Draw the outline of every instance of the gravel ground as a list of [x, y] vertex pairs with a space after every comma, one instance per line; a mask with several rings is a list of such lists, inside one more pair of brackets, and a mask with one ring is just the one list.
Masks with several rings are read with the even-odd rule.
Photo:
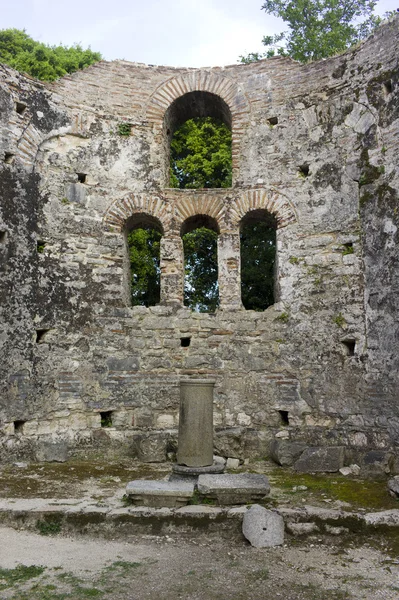
[[[0, 598], [19, 600], [58, 600], [94, 597], [112, 600], [172, 599], [215, 600], [263, 600], [279, 598], [286, 600], [338, 600], [342, 599], [375, 600], [399, 600], [399, 559], [389, 554], [382, 541], [374, 540], [376, 547], [356, 539], [349, 540], [308, 538], [304, 541], [290, 540], [285, 546], [271, 549], [254, 549], [245, 542], [232, 542], [216, 538], [181, 539], [173, 537], [144, 536], [121, 542], [87, 538], [45, 537], [34, 533], [2, 527], [0, 531]], [[31, 572], [20, 565], [44, 567]]]

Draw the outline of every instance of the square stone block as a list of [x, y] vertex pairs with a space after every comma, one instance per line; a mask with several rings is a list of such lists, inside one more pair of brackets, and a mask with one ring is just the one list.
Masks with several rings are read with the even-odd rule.
[[165, 507], [172, 508], [187, 505], [193, 494], [194, 490], [194, 482], [153, 480], [135, 480], [128, 483], [126, 489], [126, 493], [136, 506], [161, 507]]
[[220, 505], [241, 504], [253, 503], [266, 497], [270, 492], [270, 485], [266, 476], [259, 474], [244, 473], [242, 474], [201, 475], [198, 477], [198, 489], [199, 493], [207, 497], [216, 499]]

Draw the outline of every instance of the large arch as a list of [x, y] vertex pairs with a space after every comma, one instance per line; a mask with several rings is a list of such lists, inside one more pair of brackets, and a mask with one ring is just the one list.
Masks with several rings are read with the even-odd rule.
[[232, 162], [233, 180], [237, 177], [239, 168], [240, 146], [242, 134], [250, 121], [250, 105], [244, 93], [233, 80], [226, 76], [207, 70], [199, 70], [190, 73], [186, 73], [170, 79], [158, 87], [148, 101], [146, 115], [148, 122], [154, 126], [159, 133], [165, 129], [164, 133], [166, 138], [168, 128], [165, 122], [165, 116], [170, 106], [181, 97], [194, 92], [205, 92], [221, 99], [228, 108], [229, 115], [225, 114], [224, 122], [231, 120], [232, 140]]

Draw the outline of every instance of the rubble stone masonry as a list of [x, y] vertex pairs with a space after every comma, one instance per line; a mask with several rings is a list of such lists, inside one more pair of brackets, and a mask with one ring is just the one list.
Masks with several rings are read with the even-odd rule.
[[[123, 61], [102, 62], [48, 85], [0, 66], [0, 456], [2, 461], [22, 459], [63, 460], [69, 456], [128, 455], [147, 460], [162, 460], [176, 449], [180, 378], [189, 376], [216, 379], [214, 402], [215, 448], [226, 457], [268, 456], [271, 440], [282, 439], [310, 446], [345, 447], [345, 461], [399, 473], [399, 168], [399, 18], [395, 16], [362, 44], [340, 56], [305, 65], [283, 57], [221, 68], [185, 69], [151, 66]], [[204, 114], [221, 117], [232, 129], [233, 184], [231, 189], [168, 190], [169, 137], [184, 118]], [[240, 296], [240, 222], [249, 212], [264, 208], [277, 219], [276, 303], [262, 313], [243, 309]], [[181, 233], [185, 221], [196, 215], [207, 215], [217, 223], [220, 307], [214, 314], [195, 313], [183, 306], [183, 255]], [[135, 219], [154, 218], [161, 230], [161, 304], [150, 308], [130, 306], [126, 231]]]

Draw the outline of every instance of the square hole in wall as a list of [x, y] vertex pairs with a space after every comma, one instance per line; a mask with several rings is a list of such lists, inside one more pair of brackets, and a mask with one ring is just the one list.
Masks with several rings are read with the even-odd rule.
[[389, 96], [393, 91], [393, 85], [391, 80], [386, 80], [388, 81], [383, 82], [383, 91], [385, 96]]
[[9, 152], [5, 152], [4, 157], [4, 162], [8, 164], [11, 164], [13, 162], [15, 154]]
[[46, 242], [42, 240], [37, 240], [37, 251], [39, 254], [43, 253], [46, 245]]
[[36, 343], [40, 344], [46, 342], [46, 334], [51, 330], [47, 329], [38, 329], [40, 330], [36, 330]]
[[347, 356], [353, 356], [355, 355], [356, 345], [356, 340], [354, 339], [348, 339], [346, 340], [342, 340], [341, 344], [342, 343], [345, 349]]
[[22, 434], [23, 432], [23, 428], [26, 421], [22, 420], [17, 420], [15, 421], [14, 422], [14, 433], [18, 434]]
[[22, 115], [23, 115], [26, 109], [26, 104], [17, 101], [15, 107], [15, 111], [16, 109], [17, 114]]
[[299, 174], [303, 177], [308, 177], [310, 173], [310, 169], [308, 164], [303, 164], [298, 166], [298, 170]]
[[80, 183], [86, 183], [87, 174], [83, 173], [77, 173], [78, 181]]
[[272, 117], [268, 119], [267, 119], [269, 124], [272, 126], [274, 126], [278, 124], [278, 117]]
[[288, 411], [283, 410], [279, 410], [278, 412], [280, 416], [280, 420], [282, 425], [289, 425], [289, 415]]
[[100, 412], [101, 426], [102, 427], [112, 427], [112, 417], [113, 411], [102, 411], [104, 412]]
[[6, 231], [1, 231], [0, 229], [0, 244], [4, 244], [6, 243], [6, 239], [7, 233]]
[[181, 347], [189, 347], [191, 342], [191, 338], [189, 337], [181, 337], [180, 339]]

